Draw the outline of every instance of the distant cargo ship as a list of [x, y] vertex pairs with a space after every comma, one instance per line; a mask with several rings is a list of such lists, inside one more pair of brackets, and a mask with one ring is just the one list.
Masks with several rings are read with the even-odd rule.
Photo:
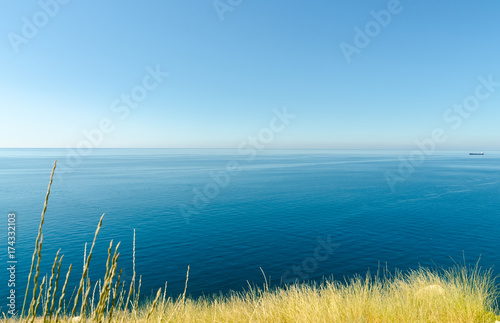
[[484, 155], [484, 153], [482, 152], [475, 152], [477, 153], [471, 152], [470, 155]]

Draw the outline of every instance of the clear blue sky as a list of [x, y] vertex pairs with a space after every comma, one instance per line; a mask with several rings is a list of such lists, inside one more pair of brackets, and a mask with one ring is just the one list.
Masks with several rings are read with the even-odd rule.
[[[370, 43], [351, 55], [349, 64], [341, 48], [341, 42], [354, 47], [355, 28], [376, 27], [371, 11], [387, 10], [393, 1], [284, 1], [219, 0], [233, 10], [223, 12], [221, 19], [211, 0], [103, 1], [69, 1], [55, 9], [53, 0], [43, 0], [53, 17], [43, 12], [40, 2], [0, 0], [0, 110], [1, 116], [0, 147], [76, 147], [84, 138], [83, 131], [96, 128], [104, 118], [112, 122], [113, 131], [104, 135], [96, 147], [236, 147], [250, 135], [255, 135], [268, 126], [275, 109], [281, 110], [285, 107], [297, 117], [265, 147], [277, 148], [413, 148], [415, 140], [429, 138], [434, 128], [443, 128], [449, 137], [440, 148], [457, 148], [500, 149], [500, 86], [494, 87], [488, 98], [480, 101], [479, 106], [459, 123], [443, 120], [447, 110], [473, 96], [482, 76], [500, 82], [499, 2], [407, 0], [399, 3], [386, 26], [371, 30]], [[157, 65], [169, 75], [122, 120], [111, 108], [113, 102], [142, 84], [148, 66], [154, 69]], [[27, 24], [39, 24], [36, 34]]]

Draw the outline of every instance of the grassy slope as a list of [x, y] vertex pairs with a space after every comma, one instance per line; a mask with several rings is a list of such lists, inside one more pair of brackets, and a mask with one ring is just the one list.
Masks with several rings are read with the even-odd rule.
[[[478, 268], [457, 267], [448, 270], [434, 271], [423, 268], [403, 274], [399, 273], [389, 277], [370, 276], [354, 278], [345, 284], [334, 281], [327, 281], [322, 285], [306, 284], [295, 284], [272, 290], [256, 289], [215, 298], [201, 298], [196, 300], [179, 298], [175, 300], [159, 294], [155, 304], [149, 303], [127, 312], [122, 309], [114, 309], [112, 322], [146, 322], [149, 315], [149, 322], [413, 322], [495, 322], [496, 298], [496, 288], [490, 271], [482, 271]], [[95, 321], [91, 318], [96, 310], [92, 310], [87, 321]], [[109, 310], [106, 310], [104, 317], [107, 321]], [[65, 315], [64, 321], [72, 321]]]

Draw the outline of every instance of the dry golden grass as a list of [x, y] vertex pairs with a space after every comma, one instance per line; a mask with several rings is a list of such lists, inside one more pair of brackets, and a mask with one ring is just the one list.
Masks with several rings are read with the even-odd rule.
[[119, 243], [113, 248], [113, 242], [109, 244], [106, 272], [102, 280], [91, 286], [88, 275], [95, 240], [102, 225], [103, 216], [98, 224], [89, 254], [85, 256], [84, 270], [75, 296], [68, 305], [63, 302], [71, 269], [70, 265], [61, 291], [58, 290], [62, 259], [58, 252], [54, 260], [51, 274], [43, 276], [41, 283], [39, 267], [43, 237], [42, 228], [55, 166], [54, 164], [35, 245], [29, 277], [33, 277], [33, 290], [28, 283], [23, 307], [30, 301], [29, 306], [16, 318], [8, 318], [4, 315], [4, 322], [201, 322], [399, 322], [486, 322], [493, 323], [498, 319], [497, 288], [491, 270], [483, 271], [477, 266], [459, 266], [449, 269], [433, 270], [422, 268], [404, 273], [397, 272], [393, 275], [386, 273], [353, 278], [345, 282], [327, 280], [321, 284], [298, 284], [285, 285], [275, 289], [251, 287], [246, 291], [222, 296], [193, 299], [186, 296], [189, 274], [188, 268], [184, 293], [177, 298], [166, 297], [165, 288], [159, 289], [154, 300], [139, 305], [140, 279], [137, 287], [135, 279], [135, 231], [134, 236], [134, 273], [132, 282], [120, 282], [121, 270], [117, 273], [118, 249]]

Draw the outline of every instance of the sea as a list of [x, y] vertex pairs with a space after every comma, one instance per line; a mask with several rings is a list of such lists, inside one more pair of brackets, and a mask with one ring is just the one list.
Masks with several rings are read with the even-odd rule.
[[168, 295], [175, 297], [184, 292], [188, 267], [187, 295], [195, 297], [243, 291], [253, 286], [278, 286], [292, 282], [320, 282], [325, 278], [340, 280], [383, 270], [390, 271], [416, 269], [422, 266], [438, 269], [461, 265], [476, 265], [500, 274], [500, 151], [488, 151], [482, 156], [470, 156], [468, 151], [410, 150], [266, 150], [243, 153], [232, 149], [97, 149], [82, 151], [63, 149], [0, 149], [0, 245], [0, 288], [1, 310], [6, 311], [7, 297], [14, 292], [19, 311], [23, 300], [45, 198], [53, 164], [57, 162], [42, 230], [43, 236], [39, 276], [50, 275], [56, 253], [63, 255], [60, 277], [62, 281], [71, 263], [72, 269], [66, 293], [70, 296], [78, 285], [83, 269], [84, 256], [89, 254], [100, 218], [104, 214], [102, 225], [92, 250], [89, 273], [93, 285], [105, 274], [110, 242], [112, 254], [119, 242], [118, 266], [122, 271], [120, 279], [127, 284], [131, 282], [135, 270], [137, 282], [141, 278], [141, 294], [146, 299], [166, 286]]

